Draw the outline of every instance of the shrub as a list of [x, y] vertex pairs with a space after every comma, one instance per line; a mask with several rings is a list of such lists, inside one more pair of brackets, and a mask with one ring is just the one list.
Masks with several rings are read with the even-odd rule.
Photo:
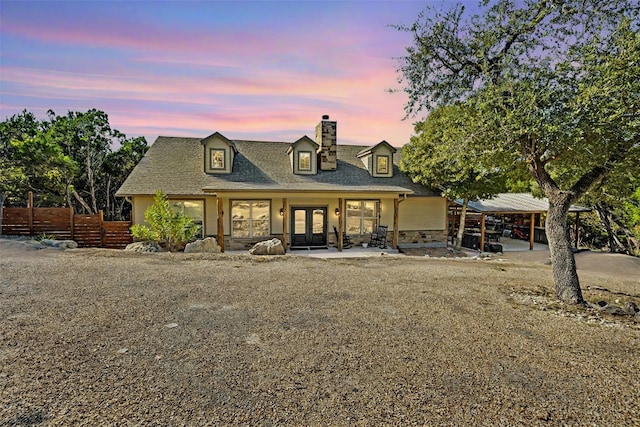
[[198, 225], [194, 223], [192, 219], [180, 212], [175, 211], [171, 206], [167, 196], [162, 191], [158, 190], [155, 195], [154, 200], [154, 204], [145, 211], [145, 220], [148, 225], [136, 224], [131, 227], [132, 236], [137, 240], [152, 241], [156, 242], [169, 251], [174, 251], [183, 248], [186, 243], [195, 239], [198, 235], [200, 231]]

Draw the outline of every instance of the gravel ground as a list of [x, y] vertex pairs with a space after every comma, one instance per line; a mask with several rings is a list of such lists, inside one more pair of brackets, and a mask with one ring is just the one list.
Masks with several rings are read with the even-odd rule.
[[[135, 254], [109, 250], [29, 250], [15, 242], [0, 241], [0, 426], [29, 425], [474, 425], [640, 425], [640, 325], [630, 318], [606, 317], [596, 310], [579, 310], [553, 302], [550, 267], [539, 262], [454, 259], [397, 256], [339, 259], [321, 259], [292, 255], [270, 258], [237, 255]], [[640, 303], [640, 282], [632, 275], [607, 280], [586, 270], [580, 274], [586, 298]]]

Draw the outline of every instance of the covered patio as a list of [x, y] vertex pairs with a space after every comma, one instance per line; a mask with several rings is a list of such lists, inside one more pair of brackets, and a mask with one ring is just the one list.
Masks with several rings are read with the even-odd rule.
[[[536, 198], [528, 193], [502, 193], [493, 198], [469, 202], [464, 227], [465, 231], [462, 243], [463, 247], [485, 250], [485, 243], [494, 242], [499, 245], [501, 238], [511, 238], [508, 246], [520, 247], [515, 240], [528, 241], [528, 250], [534, 250], [537, 244], [547, 244], [544, 221], [549, 205], [547, 198]], [[454, 244], [460, 224], [460, 215], [463, 201], [459, 199], [449, 203], [449, 240]], [[568, 212], [575, 214], [574, 231], [574, 247], [578, 246], [580, 231], [580, 212], [590, 212], [589, 208], [573, 205]]]

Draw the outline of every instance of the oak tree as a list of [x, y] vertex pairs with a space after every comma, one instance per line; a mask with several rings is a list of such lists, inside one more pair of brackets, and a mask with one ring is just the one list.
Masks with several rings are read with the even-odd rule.
[[584, 303], [570, 242], [567, 220], [569, 207], [580, 199], [587, 191], [630, 159], [640, 159], [638, 133], [640, 126], [640, 64], [639, 5], [633, 0], [527, 0], [520, 2], [509, 0], [481, 1], [480, 13], [468, 17], [462, 5], [443, 12], [428, 10], [419, 16], [414, 25], [397, 27], [412, 34], [413, 43], [399, 62], [399, 80], [408, 96], [406, 112], [409, 116], [432, 111], [440, 106], [463, 102], [479, 111], [479, 125], [484, 126], [485, 148], [497, 152], [496, 163], [507, 153], [525, 167], [550, 201], [545, 225], [549, 242], [556, 297], [565, 302], [575, 304]]

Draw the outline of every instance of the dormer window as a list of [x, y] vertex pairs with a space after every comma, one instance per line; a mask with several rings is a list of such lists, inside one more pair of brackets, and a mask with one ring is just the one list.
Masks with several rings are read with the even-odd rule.
[[361, 150], [357, 155], [372, 177], [389, 178], [393, 177], [393, 155], [397, 150], [386, 141], [382, 141], [374, 146]]
[[204, 172], [211, 174], [231, 174], [234, 161], [234, 156], [238, 152], [234, 142], [223, 136], [222, 134], [216, 132], [200, 141], [203, 146], [204, 162]]
[[225, 170], [225, 150], [221, 149], [211, 149], [210, 152], [211, 169], [221, 170]]
[[388, 174], [389, 156], [383, 156], [380, 155], [376, 156], [377, 161], [376, 164], [376, 173], [379, 174]]
[[292, 173], [300, 175], [315, 175], [317, 172], [317, 157], [316, 153], [319, 146], [312, 140], [306, 136], [304, 136], [288, 147], [287, 152], [291, 163]]
[[313, 153], [306, 151], [301, 151], [299, 152], [298, 153], [298, 166], [299, 170], [304, 171], [311, 171], [311, 154]]

